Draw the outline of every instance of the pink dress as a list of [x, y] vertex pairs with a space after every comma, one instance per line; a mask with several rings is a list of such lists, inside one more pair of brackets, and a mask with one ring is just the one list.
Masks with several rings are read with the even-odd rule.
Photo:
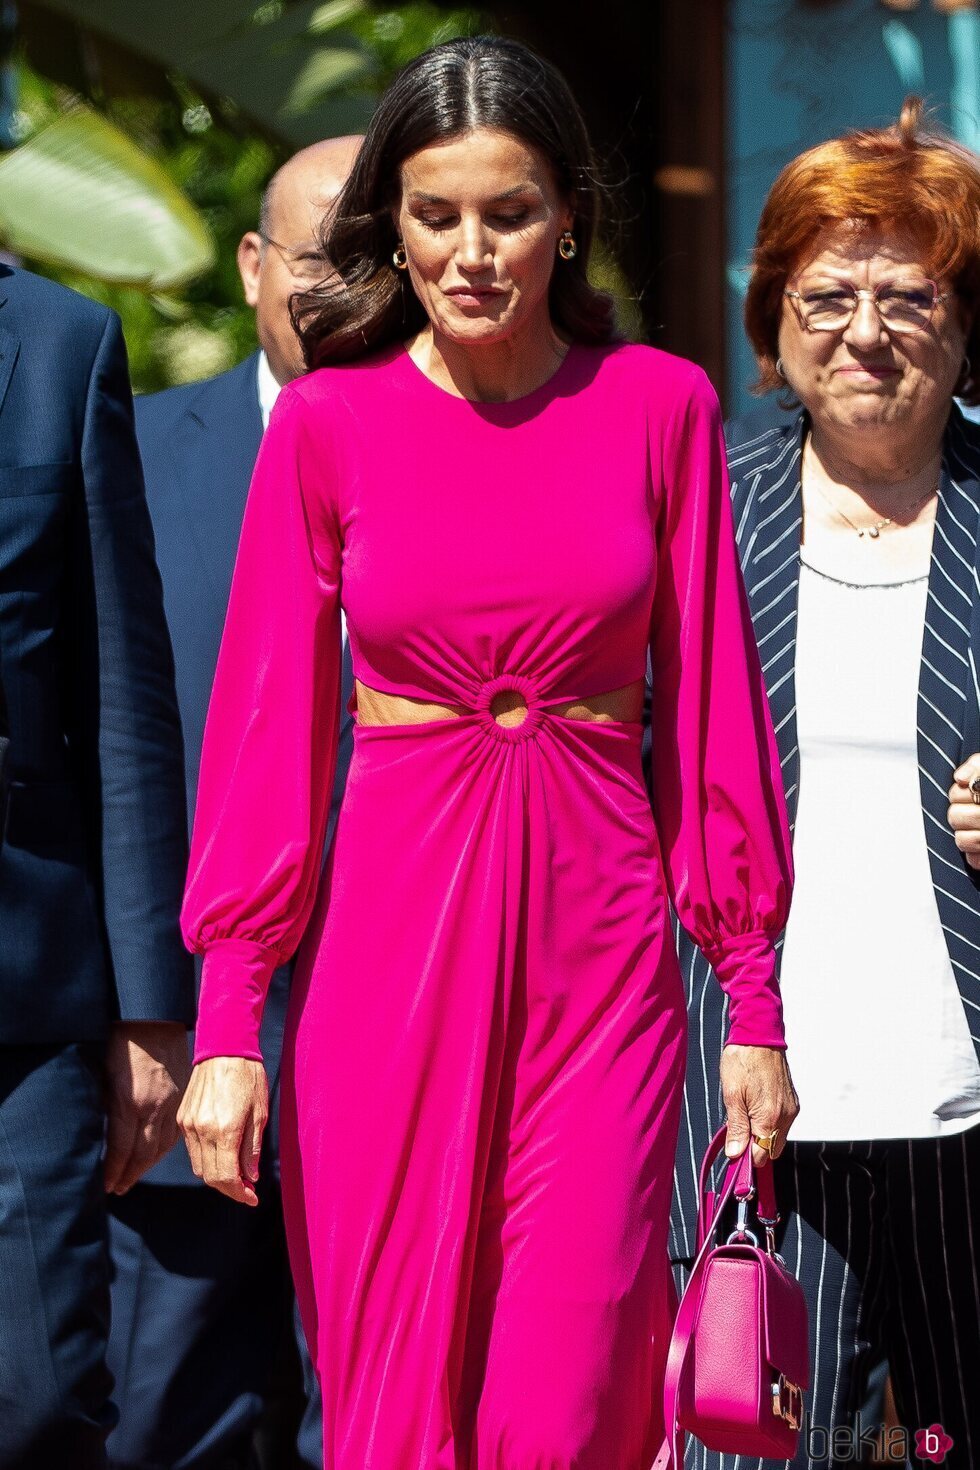
[[[184, 926], [189, 945], [205, 955], [196, 1056], [259, 1056], [256, 1036], [269, 976], [301, 943], [282, 1069], [282, 1176], [290, 1247], [304, 1323], [323, 1388], [325, 1470], [646, 1470], [659, 1435], [658, 1384], [671, 1310], [666, 1234], [685, 1055], [685, 998], [672, 942], [668, 900], [708, 954], [732, 1002], [731, 1041], [784, 1044], [772, 945], [786, 918], [792, 868], [776, 750], [735, 551], [717, 400], [700, 369], [647, 347], [572, 348], [551, 381], [517, 402], [481, 405], [448, 394], [425, 377], [402, 348], [307, 376], [283, 391], [265, 436], [251, 489], [205, 740]], [[359, 728], [330, 860], [320, 872], [338, 721], [341, 601], [358, 679], [379, 691], [467, 707], [457, 720]], [[641, 771], [641, 724], [587, 722], [549, 713], [549, 706], [617, 689], [643, 677], [652, 655], [653, 814]], [[521, 692], [529, 710], [521, 726], [502, 727], [489, 710], [495, 693]]]

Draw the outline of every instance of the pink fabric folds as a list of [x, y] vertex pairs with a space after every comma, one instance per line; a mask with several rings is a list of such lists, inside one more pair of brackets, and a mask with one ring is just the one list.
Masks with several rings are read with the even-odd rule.
[[[731, 999], [733, 1040], [783, 1044], [772, 954], [790, 893], [789, 843], [765, 695], [736, 561], [717, 403], [702, 373], [651, 348], [574, 348], [548, 384], [512, 404], [473, 404], [437, 389], [400, 347], [344, 368], [315, 372], [283, 391], [263, 445], [247, 510], [207, 729], [183, 923], [188, 942], [205, 955], [196, 1056], [257, 1055], [260, 1011], [271, 972], [300, 942], [280, 1071], [283, 1204], [299, 1304], [323, 1389], [324, 1470], [637, 1470], [663, 1437], [653, 1395], [669, 1339], [670, 1279], [665, 1247], [686, 1049], [686, 1010], [666, 899], [711, 955]], [[354, 751], [329, 860], [319, 876], [338, 725], [341, 587], [355, 674], [367, 687], [462, 707], [457, 719], [355, 728]], [[587, 722], [558, 714], [555, 707], [643, 680], [649, 651], [653, 666], [654, 810], [645, 789], [640, 722]], [[520, 692], [529, 714], [512, 728], [493, 720], [494, 693]]]
[[658, 525], [658, 566], [650, 632], [653, 679], [653, 802], [665, 858], [669, 892], [680, 921], [705, 953], [730, 1001], [729, 1043], [785, 1047], [781, 1003], [775, 976], [774, 940], [786, 923], [792, 884], [792, 855], [779, 763], [734, 536], [724, 442], [717, 400], [704, 375], [692, 368], [689, 392], [673, 411], [660, 442], [664, 494]]
[[329, 467], [310, 431], [307, 408], [300, 396], [286, 391], [277, 403], [255, 468], [205, 733], [182, 929], [190, 948], [205, 955], [194, 1058], [232, 1054], [260, 1060], [259, 1025], [272, 972], [294, 953], [308, 918], [318, 876], [335, 761], [340, 692], [339, 533], [333, 521]]
[[[792, 862], [776, 750], [735, 547], [718, 403], [701, 370], [645, 347], [611, 349], [572, 348], [551, 384], [515, 404], [473, 405], [440, 391], [399, 348], [345, 369], [320, 371], [283, 391], [262, 447], [251, 489], [206, 734], [183, 925], [188, 945], [205, 955], [196, 1055], [258, 1055], [258, 1022], [271, 971], [294, 952], [312, 911], [334, 763], [339, 693], [341, 580], [357, 677], [377, 689], [479, 708], [488, 683], [502, 676], [530, 679], [546, 704], [617, 688], [643, 675], [648, 645], [653, 667], [653, 803], [670, 896], [683, 924], [705, 950], [731, 1000], [731, 1041], [772, 1046], [784, 1045], [773, 945], [787, 918]], [[500, 495], [498, 474], [523, 475], [552, 487], [546, 496]]]

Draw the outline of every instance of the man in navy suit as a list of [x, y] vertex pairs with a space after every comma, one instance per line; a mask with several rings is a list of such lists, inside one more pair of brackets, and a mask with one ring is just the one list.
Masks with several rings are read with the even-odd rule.
[[[289, 975], [284, 968], [273, 979], [263, 1025], [262, 1049], [269, 1074], [272, 1110], [261, 1163], [258, 1209], [246, 1210], [206, 1188], [193, 1174], [184, 1149], [178, 1149], [114, 1210], [111, 1228], [114, 1269], [111, 1357], [121, 1418], [108, 1448], [117, 1470], [252, 1466], [255, 1430], [268, 1416], [294, 1332], [299, 1344], [307, 1395], [293, 1464], [322, 1465], [319, 1396], [294, 1310], [284, 1243], [278, 1175], [278, 1075]], [[347, 176], [360, 139], [337, 139], [306, 149], [283, 166], [266, 191], [258, 231], [249, 231], [239, 245], [238, 260], [247, 302], [255, 309], [260, 351], [218, 378], [137, 400], [137, 423], [176, 665], [178, 694], [187, 754], [187, 803], [193, 814], [204, 726], [249, 482], [261, 436], [280, 387], [305, 369], [289, 314], [289, 297], [327, 273], [316, 243], [316, 229]], [[353, 722], [344, 716], [333, 813], [343, 788]], [[354, 686], [345, 640], [344, 678], [347, 696]]]
[[193, 1017], [193, 973], [176, 922], [187, 859], [181, 740], [170, 649], [134, 430], [125, 350], [118, 318], [104, 307], [30, 273], [0, 265], [0, 655], [10, 734], [9, 807], [0, 861], [0, 1467], [4, 1470], [94, 1470], [105, 1465], [105, 1437], [114, 1419], [106, 1354], [109, 1302], [106, 1191], [121, 1197], [176, 1140], [176, 1108], [188, 1074], [187, 1028]]

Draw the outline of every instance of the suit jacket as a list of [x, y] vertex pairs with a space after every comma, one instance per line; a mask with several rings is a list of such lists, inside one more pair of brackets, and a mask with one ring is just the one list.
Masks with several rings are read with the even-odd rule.
[[[917, 705], [919, 780], [923, 825], [940, 920], [974, 1044], [980, 1056], [980, 878], [958, 853], [946, 816], [953, 770], [980, 747], [980, 430], [954, 407], [947, 427], [931, 561]], [[795, 826], [800, 773], [795, 694], [796, 627], [802, 521], [800, 466], [807, 421], [802, 409], [786, 422], [769, 428], [738, 421], [726, 429], [737, 539], [780, 755], [791, 828]], [[671, 1253], [676, 1260], [694, 1255], [697, 1171], [711, 1135], [724, 1119], [718, 1072], [727, 1028], [726, 1002], [706, 960], [684, 933], [678, 933], [678, 948], [688, 1001], [690, 1034], [686, 1091], [681, 1121], [671, 1225]]]
[[2, 845], [6, 824], [9, 746], [9, 720], [2, 678], [0, 676], [0, 845]]
[[186, 861], [186, 825], [182, 803], [182, 753], [170, 651], [134, 432], [125, 350], [118, 318], [106, 308], [27, 272], [0, 267], [0, 656], [11, 731], [10, 809], [0, 869], [0, 1044], [37, 1044], [99, 1039], [112, 1018], [190, 1021], [193, 1013], [192, 972], [179, 940], [178, 911]]
[[[192, 821], [196, 800], [203, 732], [222, 634], [241, 527], [252, 472], [263, 430], [258, 397], [256, 353], [228, 372], [210, 380], [136, 399], [136, 421], [176, 668], [177, 693], [186, 752], [186, 808]], [[278, 1075], [291, 967], [284, 967], [274, 975], [263, 1017], [261, 1044], [272, 1088]], [[148, 1183], [196, 1183], [183, 1148], [177, 1148], [146, 1176]], [[333, 806], [334, 820], [346, 777], [353, 721], [348, 713], [341, 728]], [[349, 654], [345, 649], [344, 690], [348, 698], [354, 686]], [[196, 957], [198, 983], [201, 960]]]

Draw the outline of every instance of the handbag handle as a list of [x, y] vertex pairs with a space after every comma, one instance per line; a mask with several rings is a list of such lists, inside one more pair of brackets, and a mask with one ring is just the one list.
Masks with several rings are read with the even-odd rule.
[[[757, 1212], [760, 1223], [771, 1229], [779, 1222], [771, 1163], [758, 1169], [753, 1163], [751, 1141], [738, 1158], [729, 1162], [722, 1191], [734, 1176], [734, 1195], [740, 1201], [750, 1201], [754, 1194], [757, 1198]], [[719, 1198], [714, 1191], [708, 1189], [711, 1170], [723, 1148], [727, 1132], [726, 1126], [722, 1126], [712, 1138], [701, 1165], [698, 1189], [699, 1208], [696, 1235], [696, 1248], [699, 1252], [706, 1237], [713, 1229], [719, 1217], [721, 1208]]]
[[778, 1221], [771, 1164], [757, 1170], [752, 1162], [751, 1142], [738, 1158], [730, 1161], [720, 1193], [706, 1190], [710, 1172], [723, 1147], [727, 1129], [723, 1126], [713, 1138], [703, 1160], [699, 1178], [698, 1253], [676, 1313], [664, 1376], [663, 1405], [665, 1436], [651, 1470], [684, 1470], [685, 1432], [678, 1422], [678, 1408], [682, 1378], [693, 1339], [702, 1282], [707, 1261], [713, 1247], [717, 1224], [730, 1199], [734, 1197], [747, 1203], [758, 1190], [759, 1220], [771, 1230]]

